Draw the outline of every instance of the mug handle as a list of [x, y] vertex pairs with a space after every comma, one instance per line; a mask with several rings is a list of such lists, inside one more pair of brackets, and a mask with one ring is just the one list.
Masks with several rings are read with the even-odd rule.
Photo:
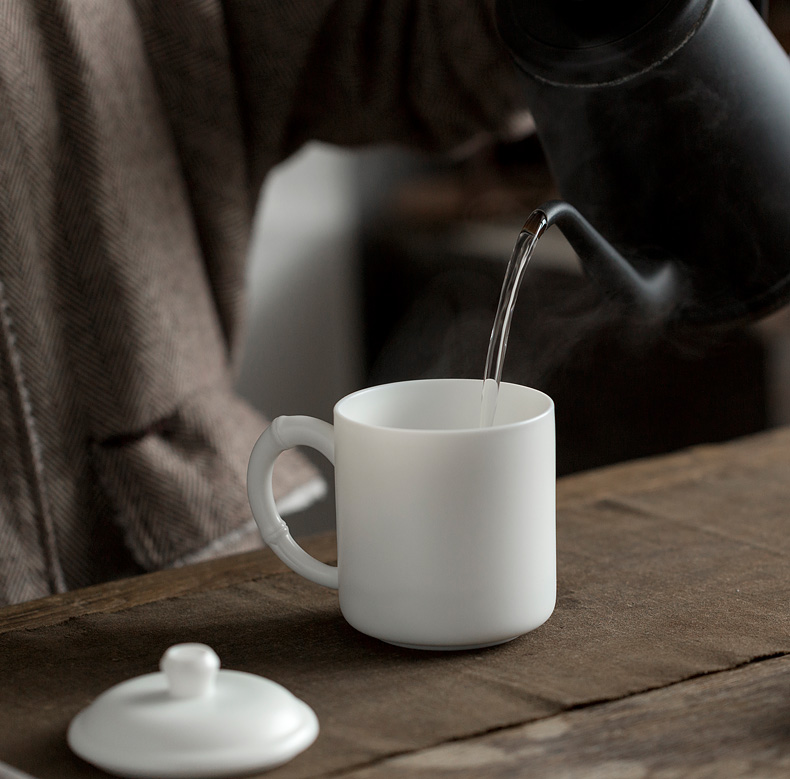
[[247, 490], [252, 513], [265, 542], [286, 565], [299, 574], [316, 583], [334, 589], [338, 588], [338, 568], [322, 563], [303, 550], [292, 537], [286, 524], [277, 512], [272, 487], [272, 475], [275, 462], [281, 452], [299, 445], [309, 446], [320, 452], [334, 465], [334, 433], [332, 425], [312, 417], [304, 416], [278, 416], [261, 435], [254, 446], [250, 458], [247, 473]]

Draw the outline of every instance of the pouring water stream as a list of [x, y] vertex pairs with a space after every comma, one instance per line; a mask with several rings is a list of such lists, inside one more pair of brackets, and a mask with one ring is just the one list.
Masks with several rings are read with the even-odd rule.
[[490, 337], [484, 373], [479, 427], [492, 427], [495, 414], [512, 319], [518, 294], [523, 277], [539, 238], [548, 226], [548, 221], [542, 210], [536, 210], [530, 215], [519, 234], [507, 267]]

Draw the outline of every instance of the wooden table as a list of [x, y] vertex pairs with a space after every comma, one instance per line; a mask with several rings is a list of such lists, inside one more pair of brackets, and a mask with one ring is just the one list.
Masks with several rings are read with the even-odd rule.
[[[341, 620], [334, 593], [299, 579], [264, 551], [105, 585], [0, 610], [0, 760], [39, 779], [105, 776], [69, 753], [64, 736], [69, 719], [109, 685], [155, 669], [166, 646], [192, 639], [213, 645], [227, 667], [256, 672], [283, 684], [315, 708], [323, 728], [315, 745], [269, 777], [605, 777], [612, 779], [647, 777], [788, 777], [790, 768], [790, 428], [721, 446], [709, 447], [565, 478], [558, 483], [559, 598], [554, 616], [541, 628], [508, 644], [483, 651], [433, 654], [395, 648], [358, 634]], [[318, 536], [306, 545], [327, 562], [334, 556], [334, 538]]]

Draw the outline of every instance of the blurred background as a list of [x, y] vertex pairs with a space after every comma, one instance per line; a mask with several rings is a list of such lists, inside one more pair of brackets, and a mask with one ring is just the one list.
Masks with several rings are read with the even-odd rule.
[[[482, 377], [488, 340], [504, 271], [522, 223], [533, 209], [557, 194], [535, 137], [485, 148], [461, 157], [436, 160], [394, 149], [346, 151], [314, 143], [279, 167], [266, 181], [250, 253], [248, 334], [238, 385], [239, 392], [266, 415], [308, 414], [331, 421], [332, 406], [343, 395], [369, 384], [431, 376]], [[555, 227], [541, 239], [521, 287], [504, 368], [504, 379], [537, 387], [551, 394], [557, 405], [557, 462], [559, 475], [703, 443], [718, 442], [790, 422], [790, 311], [783, 310], [761, 321], [721, 331], [647, 331], [612, 310], [580, 273], [576, 257]], [[790, 0], [756, 1], [784, 48], [790, 47]], [[332, 527], [334, 510], [331, 489], [328, 498], [291, 522], [296, 535]], [[315, 452], [305, 453], [332, 483], [331, 469]]]

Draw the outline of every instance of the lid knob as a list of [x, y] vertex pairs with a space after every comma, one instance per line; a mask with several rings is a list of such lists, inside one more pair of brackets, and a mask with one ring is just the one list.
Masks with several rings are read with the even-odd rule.
[[209, 646], [199, 643], [183, 643], [169, 647], [160, 660], [160, 668], [167, 680], [171, 696], [178, 698], [196, 698], [210, 695], [214, 690], [220, 665], [219, 657]]

